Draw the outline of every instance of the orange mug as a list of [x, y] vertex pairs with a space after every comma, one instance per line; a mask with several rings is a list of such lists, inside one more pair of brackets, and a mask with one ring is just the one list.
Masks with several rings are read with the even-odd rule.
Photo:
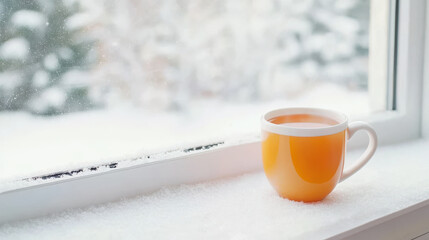
[[[314, 108], [286, 108], [270, 111], [262, 116], [262, 143], [263, 165], [266, 176], [271, 184], [281, 197], [296, 201], [311, 202], [322, 200], [333, 190], [337, 183], [342, 181], [349, 177], [365, 165], [373, 155], [377, 146], [377, 135], [373, 128], [365, 122], [353, 122], [349, 124], [347, 116], [341, 113], [329, 110]], [[357, 130], [365, 130], [369, 137], [369, 146], [357, 162], [347, 170], [343, 170], [346, 147], [346, 143]]]

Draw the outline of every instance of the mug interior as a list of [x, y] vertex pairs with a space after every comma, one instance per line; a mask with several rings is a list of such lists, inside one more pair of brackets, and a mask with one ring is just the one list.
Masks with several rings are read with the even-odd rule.
[[[271, 111], [263, 115], [262, 122], [262, 130], [282, 135], [295, 136], [319, 136], [335, 134], [346, 129], [348, 120], [345, 114], [331, 110], [315, 108], [284, 108]], [[290, 124], [288, 123], [314, 123], [312, 124]]]

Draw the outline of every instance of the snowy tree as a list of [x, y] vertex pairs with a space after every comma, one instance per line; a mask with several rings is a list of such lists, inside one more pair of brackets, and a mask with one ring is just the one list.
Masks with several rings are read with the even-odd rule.
[[36, 114], [50, 115], [86, 109], [92, 106], [88, 93], [88, 80], [83, 72], [94, 62], [96, 54], [93, 49], [93, 43], [85, 31], [85, 26], [81, 23], [80, 8], [77, 2], [73, 1], [39, 0], [0, 0], [0, 110], [14, 111], [19, 110], [26, 110]]

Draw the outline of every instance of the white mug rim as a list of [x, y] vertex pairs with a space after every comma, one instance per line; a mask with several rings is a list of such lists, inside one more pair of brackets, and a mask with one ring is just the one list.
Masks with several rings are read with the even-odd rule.
[[[262, 117], [261, 126], [263, 131], [267, 131], [276, 134], [289, 136], [310, 137], [319, 136], [330, 135], [346, 130], [348, 125], [348, 117], [343, 113], [331, 110], [320, 108], [294, 107], [290, 108], [282, 108], [269, 111], [265, 113]], [[328, 126], [307, 128], [305, 127], [296, 127], [271, 123], [269, 120], [273, 118], [285, 115], [293, 115], [295, 114], [309, 114], [329, 118], [337, 122], [337, 124]]]

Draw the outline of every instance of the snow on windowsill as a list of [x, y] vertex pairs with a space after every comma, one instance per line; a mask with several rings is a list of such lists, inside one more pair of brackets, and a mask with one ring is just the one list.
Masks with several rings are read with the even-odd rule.
[[[278, 197], [267, 181], [263, 173], [258, 172], [212, 182], [165, 188], [155, 193], [121, 201], [77, 210], [72, 210], [46, 217], [0, 226], [0, 239], [25, 239], [37, 236], [40, 239], [211, 239], [282, 239], [299, 238], [315, 234], [322, 239], [336, 233], [343, 232], [373, 220], [429, 199], [429, 163], [425, 157], [429, 155], [428, 140], [419, 140], [402, 144], [380, 147], [375, 156], [361, 171], [337, 186], [335, 190], [323, 201], [311, 204], [290, 201]], [[356, 158], [361, 152], [355, 151], [348, 155], [348, 160]]]

